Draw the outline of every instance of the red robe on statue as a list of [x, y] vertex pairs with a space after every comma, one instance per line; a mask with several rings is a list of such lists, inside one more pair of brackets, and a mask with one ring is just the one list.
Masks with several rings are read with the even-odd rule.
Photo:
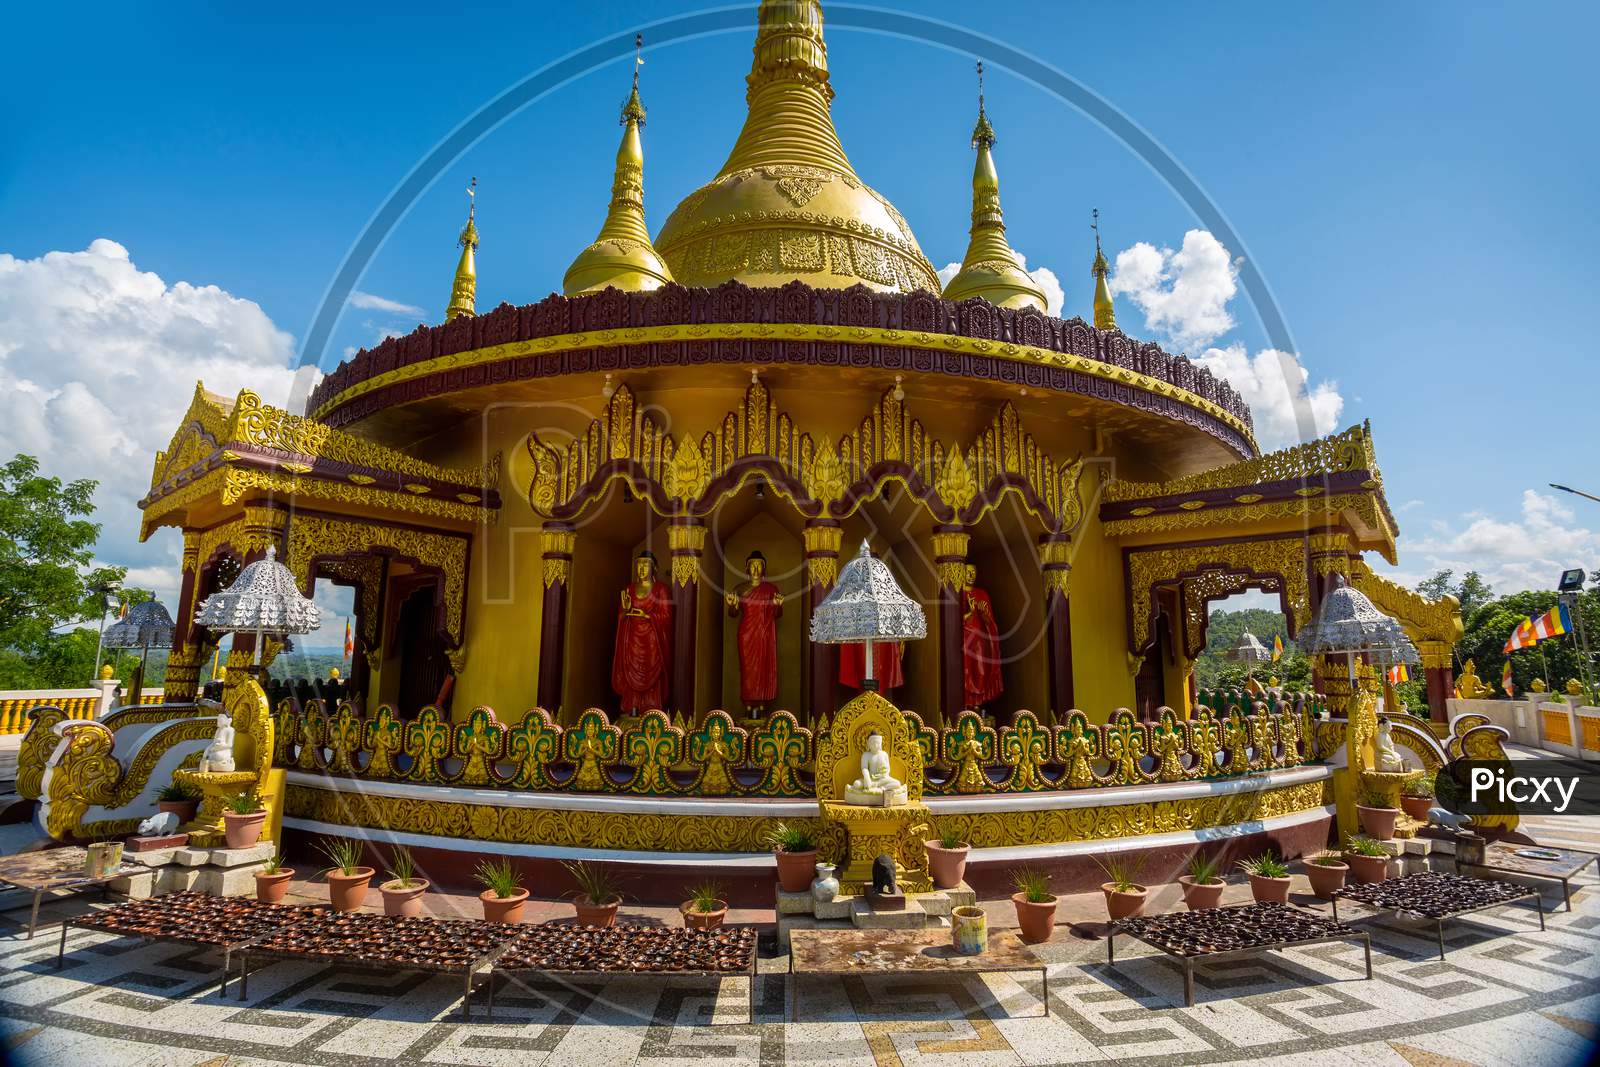
[[[873, 642], [873, 667], [880, 693], [900, 687], [904, 682], [902, 659], [903, 644], [899, 642]], [[855, 642], [840, 645], [838, 681], [843, 685], [860, 690], [865, 674], [865, 652], [863, 643]]]
[[975, 709], [997, 698], [1003, 690], [998, 633], [989, 593], [979, 588], [970, 586], [963, 595], [962, 649], [965, 708]]
[[657, 579], [646, 593], [641, 595], [636, 584], [630, 584], [624, 592], [617, 623], [612, 670], [612, 687], [621, 700], [622, 714], [663, 708], [669, 685], [671, 659], [672, 603], [667, 585]]
[[782, 613], [782, 605], [776, 601], [778, 590], [772, 582], [760, 581], [739, 593], [737, 611], [740, 619], [737, 634], [738, 653], [740, 669], [740, 699], [747, 705], [760, 705], [775, 700], [778, 689], [777, 646], [777, 621]]

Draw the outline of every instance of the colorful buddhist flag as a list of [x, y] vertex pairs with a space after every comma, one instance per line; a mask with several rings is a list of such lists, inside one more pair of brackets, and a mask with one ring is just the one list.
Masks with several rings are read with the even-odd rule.
[[353, 655], [353, 637], [351, 624], [349, 618], [346, 621], [343, 656], [346, 660], [351, 659]]
[[1559, 604], [1531, 624], [1531, 631], [1535, 642], [1566, 635], [1570, 629], [1570, 622], [1565, 605]]
[[1501, 687], [1506, 693], [1508, 697], [1514, 697], [1514, 683], [1511, 662], [1507, 659], [1504, 666]]
[[1388, 679], [1391, 685], [1397, 685], [1403, 682], [1409, 681], [1409, 674], [1407, 666], [1402, 663], [1389, 668], [1388, 673]]
[[1275, 635], [1273, 646], [1272, 661], [1276, 662], [1280, 660], [1284, 652], [1284, 647], [1282, 635]]
[[1536, 643], [1537, 639], [1534, 635], [1534, 625], [1531, 618], [1526, 618], [1516, 626], [1503, 648], [1503, 654], [1508, 654], [1519, 649], [1531, 647]]

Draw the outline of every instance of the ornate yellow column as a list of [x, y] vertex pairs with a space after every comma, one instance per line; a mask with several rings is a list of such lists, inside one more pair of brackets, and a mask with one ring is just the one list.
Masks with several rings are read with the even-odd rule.
[[[1312, 618], [1317, 617], [1324, 594], [1332, 588], [1337, 574], [1349, 582], [1351, 542], [1345, 531], [1330, 530], [1310, 534], [1307, 541], [1307, 558]], [[1313, 688], [1325, 694], [1330, 712], [1336, 716], [1348, 716], [1352, 709], [1348, 669], [1342, 657], [1312, 657]]]
[[832, 519], [810, 519], [803, 530], [806, 581], [802, 596], [806, 657], [806, 700], [810, 722], [816, 722], [824, 715], [832, 716], [838, 709], [838, 646], [810, 642], [809, 622], [816, 607], [826, 596], [837, 580], [843, 529]]
[[698, 616], [698, 599], [707, 529], [698, 519], [680, 516], [673, 519], [668, 531], [672, 575], [670, 584], [673, 602], [673, 658], [669, 715], [682, 715], [693, 722], [697, 712], [695, 694], [697, 675], [696, 643]]
[[564, 677], [564, 653], [572, 561], [576, 535], [572, 527], [564, 523], [548, 522], [543, 525], [541, 532], [541, 549], [543, 568], [543, 592], [536, 703], [559, 721]]
[[1448, 699], [1452, 695], [1454, 686], [1452, 645], [1444, 641], [1434, 640], [1423, 640], [1417, 646], [1420, 659], [1420, 665], [1425, 674], [1427, 695], [1431, 721], [1439, 723], [1448, 723]]
[[1075, 704], [1071, 635], [1070, 601], [1071, 553], [1072, 547], [1070, 535], [1065, 533], [1042, 534], [1039, 541], [1047, 633], [1048, 682], [1053, 723], [1061, 723]]
[[199, 534], [192, 531], [185, 531], [181, 567], [181, 589], [174, 621], [174, 632], [172, 648], [168, 659], [163, 687], [163, 699], [170, 703], [191, 701], [195, 699], [199, 684], [201, 650], [197, 641], [193, 619], [197, 606], [196, 599], [199, 586]]
[[953, 724], [964, 710], [965, 700], [962, 630], [962, 594], [965, 588], [965, 574], [970, 537], [964, 525], [940, 525], [933, 528], [932, 545], [938, 583], [936, 609], [938, 621], [939, 681], [939, 711], [944, 723]]

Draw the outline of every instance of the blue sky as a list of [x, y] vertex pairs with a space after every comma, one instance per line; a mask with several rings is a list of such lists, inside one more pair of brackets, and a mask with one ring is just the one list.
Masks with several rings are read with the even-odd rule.
[[[1600, 492], [1593, 435], [1561, 444], [1594, 396], [1591, 267], [1599, 231], [1590, 47], [1600, 26], [1594, 5], [1431, 4], [1283, 9], [1272, 5], [932, 4], [902, 5], [1030, 50], [1092, 88], [1165, 144], [1226, 214], [1275, 293], [1311, 381], [1343, 398], [1339, 427], [1370, 417], [1403, 535], [1403, 575], [1420, 577], [1435, 565], [1480, 566], [1509, 586], [1573, 563], [1600, 566], [1600, 505], [1528, 494], [1555, 480]], [[113, 445], [51, 451], [58, 473], [144, 488], [151, 458], [136, 424], [153, 421], [159, 448], [193, 385], [187, 357], [212, 328], [254, 336], [245, 362], [293, 361], [331, 278], [366, 220], [416, 161], [475, 109], [552, 58], [693, 6], [597, 3], [580, 6], [275, 5], [271, 15], [219, 6], [22, 8], [10, 13], [14, 39], [43, 45], [12, 54], [0, 103], [0, 267], [116, 241], [132, 265], [172, 288], [145, 297], [189, 309], [148, 329], [140, 344], [167, 347], [110, 407], [127, 431]], [[549, 293], [602, 217], [630, 67], [625, 59], [585, 76], [518, 114], [458, 160], [402, 220], [359, 284], [361, 291], [438, 319], [446, 302], [469, 175], [480, 179], [479, 308]], [[1079, 113], [992, 65], [987, 90], [1010, 238], [1065, 286], [1065, 314], [1089, 313], [1090, 208], [1101, 208], [1107, 250], [1180, 248], [1198, 221], [1141, 160]], [[961, 257], [966, 241], [974, 93], [971, 56], [837, 27], [828, 33], [837, 125], [857, 171], [901, 208], [936, 267]], [[654, 229], [680, 198], [714, 174], [739, 130], [755, 5], [746, 30], [646, 51], [646, 206]], [[89, 331], [72, 352], [93, 351], [119, 319], [98, 321], [73, 299], [47, 314], [37, 308], [59, 284], [40, 267], [28, 276], [0, 270], [0, 371], [66, 410], [57, 434], [92, 433], [97, 409], [40, 368], [64, 365], [62, 332]], [[160, 583], [174, 573], [175, 541], [133, 546], [127, 506], [107, 501], [105, 555]], [[371, 306], [346, 309], [322, 364], [418, 319]], [[1268, 343], [1241, 292], [1226, 306], [1238, 325], [1201, 344], [1256, 352]], [[1132, 297], [1119, 297], [1119, 320], [1131, 334], [1161, 338]], [[0, 451], [38, 445], [14, 425], [0, 432]], [[111, 346], [91, 358], [133, 363]]]

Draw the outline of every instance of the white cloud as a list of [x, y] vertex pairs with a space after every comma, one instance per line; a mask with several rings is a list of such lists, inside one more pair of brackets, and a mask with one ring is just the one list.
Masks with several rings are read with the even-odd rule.
[[176, 572], [181, 545], [170, 533], [143, 546], [137, 543], [139, 515], [134, 503], [147, 491], [155, 452], [166, 446], [192, 396], [195, 380], [202, 380], [209, 391], [230, 396], [247, 385], [270, 403], [284, 406], [294, 394], [293, 342], [255, 303], [210, 285], [172, 284], [133, 265], [127, 248], [103, 237], [81, 252], [49, 252], [34, 260], [0, 254], [0, 459], [21, 451], [38, 457], [45, 473], [67, 479], [98, 479], [95, 520], [104, 524], [96, 555], [103, 562], [131, 566], [129, 582], [157, 588], [170, 607], [175, 606]]
[[1160, 248], [1142, 241], [1117, 255], [1114, 273], [1107, 281], [1112, 295], [1125, 295], [1145, 313], [1147, 330], [1163, 335], [1180, 350], [1208, 344], [1231, 329], [1236, 323], [1226, 307], [1237, 291], [1238, 266], [1226, 248], [1207, 230], [1190, 230], [1185, 234], [1181, 249]]
[[1434, 520], [1422, 537], [1403, 535], [1399, 546], [1408, 568], [1393, 576], [1410, 584], [1441, 569], [1452, 569], [1458, 577], [1470, 570], [1478, 570], [1498, 595], [1529, 589], [1552, 589], [1561, 571], [1574, 566], [1591, 570], [1600, 565], [1600, 531], [1582, 524], [1575, 510], [1553, 495], [1526, 488], [1522, 493], [1519, 516], [1508, 519], [1475, 510], [1448, 522]]
[[[1056, 274], [1048, 267], [1027, 268], [1026, 257], [1019, 252], [1017, 257], [1023, 268], [1045, 293], [1047, 304], [1046, 313], [1052, 316], [1060, 316], [1064, 305], [1064, 291]], [[959, 272], [961, 265], [960, 261], [948, 263], [936, 272], [942, 288]]]
[[426, 313], [419, 307], [361, 291], [353, 291], [348, 301], [354, 308], [381, 311], [397, 315], [414, 316], [420, 320]]
[[[1222, 348], [1210, 348], [1194, 361], [1230, 383], [1244, 398], [1253, 413], [1257, 439], [1263, 450], [1272, 450], [1333, 433], [1338, 428], [1344, 401], [1335, 382], [1324, 379], [1308, 389], [1309, 374], [1294, 354], [1268, 348], [1250, 356], [1243, 344], [1235, 344]], [[1302, 427], [1302, 416], [1309, 416], [1310, 424]]]

